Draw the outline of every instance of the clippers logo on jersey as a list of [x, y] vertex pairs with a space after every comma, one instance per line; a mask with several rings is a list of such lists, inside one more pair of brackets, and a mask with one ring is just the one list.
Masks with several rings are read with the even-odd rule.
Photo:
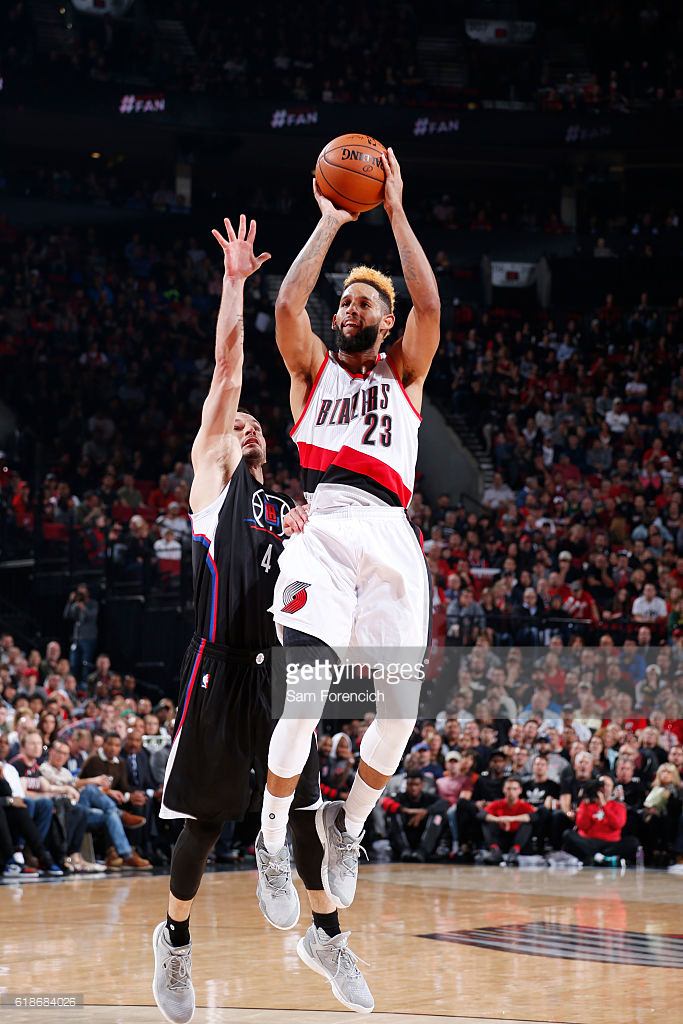
[[207, 689], [210, 681], [210, 675], [211, 674], [207, 673], [202, 676], [201, 688]]
[[261, 488], [252, 495], [252, 517], [245, 519], [252, 529], [263, 530], [281, 539], [285, 537], [283, 525], [283, 518], [289, 510], [289, 504], [281, 496], [268, 494]]
[[283, 606], [281, 611], [292, 614], [302, 609], [307, 602], [307, 590], [310, 586], [310, 584], [299, 582], [294, 582], [286, 587], [283, 593]]

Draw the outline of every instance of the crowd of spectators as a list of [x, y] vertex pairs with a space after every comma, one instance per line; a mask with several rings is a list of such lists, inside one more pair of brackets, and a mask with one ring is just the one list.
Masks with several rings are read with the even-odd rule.
[[[33, 879], [42, 872], [52, 876], [122, 870], [149, 871], [168, 862], [177, 827], [159, 819], [160, 800], [175, 708], [173, 700], [163, 699], [153, 708], [151, 698], [141, 695], [134, 678], [113, 672], [109, 657], [99, 653], [94, 666], [78, 660], [78, 675], [73, 675], [74, 659], [63, 658], [60, 643], [50, 640], [43, 654], [36, 649], [22, 652], [10, 634], [0, 635], [0, 858], [6, 879]], [[89, 860], [83, 855], [85, 834], [90, 834], [94, 856]]]
[[[478, 707], [477, 717], [454, 709], [439, 720], [422, 722], [420, 736], [387, 789], [376, 816], [376, 827], [388, 838], [394, 859], [423, 861], [444, 858], [459, 862], [519, 864], [521, 858], [536, 858], [535, 864], [647, 864], [683, 873], [683, 807], [681, 726], [660, 729], [643, 719], [634, 725], [633, 718], [604, 709], [589, 713], [571, 704], [563, 711], [551, 703], [541, 710], [494, 718], [489, 708]], [[509, 687], [504, 696], [515, 701], [516, 691]]]
[[[596, 651], [587, 648], [577, 697], [570, 684], [563, 697], [551, 689], [547, 679], [558, 678], [557, 652], [538, 658], [528, 682], [517, 671], [518, 651], [511, 651], [507, 662], [496, 657], [499, 652], [485, 644], [471, 651], [461, 671], [463, 681], [456, 700], [433, 719], [419, 721], [400, 769], [388, 785], [368, 827], [367, 845], [398, 860], [423, 862], [437, 860], [515, 865], [521, 863], [566, 865], [647, 864], [683, 873], [683, 784], [683, 720], [667, 721], [661, 712], [634, 712], [626, 680], [636, 664], [629, 651], [618, 652], [608, 643]], [[371, 717], [342, 725], [342, 732], [318, 739], [324, 798], [345, 800], [357, 766], [361, 741]], [[683, 691], [683, 648], [678, 645], [677, 689]], [[616, 667], [621, 689], [612, 681]], [[472, 704], [472, 687], [481, 691]]]
[[[79, 233], [67, 227], [43, 237], [20, 233], [5, 221], [0, 224], [0, 396], [18, 416], [17, 429], [9, 434], [0, 464], [0, 550], [19, 552], [37, 549], [44, 554], [67, 555], [74, 567], [108, 572], [110, 582], [146, 589], [150, 582], [171, 586], [178, 582], [182, 556], [189, 546], [188, 497], [192, 476], [189, 453], [212, 371], [214, 319], [221, 293], [221, 265], [208, 244], [193, 237], [171, 238], [166, 245], [146, 242], [137, 232], [119, 243], [102, 244], [93, 229]], [[287, 420], [285, 375], [266, 373], [266, 366], [276, 361], [272, 311], [263, 277], [255, 274], [247, 283], [245, 314], [253, 342], [246, 350], [243, 398], [263, 418], [271, 457], [269, 483], [300, 495], [298, 480], [289, 477], [295, 450], [285, 441]], [[41, 466], [34, 461], [39, 450], [45, 455]]]
[[627, 113], [640, 109], [679, 111], [683, 109], [683, 67], [681, 63], [680, 41], [683, 36], [683, 22], [679, 5], [668, 0], [650, 0], [642, 4], [615, 4], [606, 0], [591, 5], [581, 16], [581, 37], [586, 46], [586, 57], [592, 72], [588, 78], [580, 81], [571, 73], [558, 82], [546, 81], [541, 92], [541, 109], [553, 111], [574, 111], [588, 113], [604, 110], [619, 113]]
[[423, 204], [426, 219], [444, 230], [475, 232], [514, 231], [518, 233], [542, 233], [548, 235], [561, 235], [571, 233], [569, 227], [563, 224], [557, 211], [537, 201], [527, 202], [512, 194], [506, 195], [498, 191], [495, 197], [489, 197], [477, 200], [459, 192], [445, 193], [428, 198]]
[[[449, 642], [465, 643], [487, 629], [500, 642], [542, 642], [552, 626], [567, 640], [577, 633], [588, 639], [608, 630], [618, 641], [636, 636], [638, 624], [649, 624], [656, 642], [671, 640], [682, 625], [683, 545], [682, 498], [683, 380], [680, 369], [683, 298], [669, 309], [653, 305], [645, 293], [634, 307], [621, 309], [611, 294], [597, 310], [523, 322], [504, 312], [444, 304], [443, 341], [429, 378], [429, 394], [476, 432], [491, 454], [498, 475], [486, 491], [480, 513], [466, 512], [443, 494], [431, 508], [418, 489], [410, 512], [424, 533]], [[6, 443], [4, 471], [0, 475], [0, 546], [6, 551], [68, 552], [73, 567], [108, 572], [109, 582], [145, 590], [150, 584], [177, 587], [189, 541], [188, 501], [191, 472], [188, 454], [212, 370], [213, 322], [220, 292], [220, 264], [195, 237], [173, 237], [164, 245], [133, 234], [122, 242], [104, 244], [93, 230], [62, 229], [44, 237], [18, 232], [6, 222], [0, 224], [0, 248], [5, 257], [0, 275], [0, 396], [17, 414], [17, 427]], [[246, 350], [244, 400], [263, 419], [270, 454], [269, 485], [300, 498], [294, 448], [285, 440], [288, 421], [285, 375], [266, 370], [277, 362], [271, 302], [265, 277], [257, 274], [247, 282], [246, 316], [251, 340]], [[437, 253], [436, 273], [445, 285], [451, 272]], [[644, 614], [633, 603], [655, 587]]]
[[192, 207], [183, 196], [178, 194], [167, 179], [154, 182], [147, 179], [140, 180], [138, 174], [121, 174], [121, 159], [117, 157], [104, 157], [94, 150], [86, 164], [47, 168], [43, 165], [16, 165], [0, 170], [0, 193], [35, 200], [89, 204], [95, 207], [121, 209], [141, 214], [188, 215]]
[[[596, 202], [581, 203], [577, 222], [574, 226], [563, 222], [557, 209], [553, 206], [551, 194], [539, 194], [534, 198], [515, 196], [499, 189], [495, 197], [482, 195], [475, 199], [463, 192], [443, 193], [422, 200], [420, 212], [424, 221], [448, 232], [471, 233], [496, 236], [500, 233], [513, 233], [522, 236], [533, 235], [546, 237], [573, 236], [575, 254], [600, 259], [647, 259], [664, 258], [674, 260], [680, 259], [682, 247], [680, 215], [676, 208], [663, 203], [645, 209], [624, 207], [607, 211]], [[445, 249], [439, 256], [437, 263], [443, 275], [451, 265]]]
[[[474, 646], [463, 660], [451, 701], [434, 718], [418, 720], [400, 767], [369, 822], [366, 842], [371, 858], [423, 862], [437, 860], [488, 864], [551, 863], [566, 865], [638, 863], [683, 872], [683, 720], [633, 699], [664, 678], [671, 694], [683, 695], [683, 646], [647, 650], [626, 646], [618, 651], [607, 637], [599, 648], [565, 647], [555, 635], [548, 651], [522, 671], [520, 650], [512, 647], [505, 658], [485, 641]], [[0, 635], [0, 859], [5, 879], [126, 870], [145, 872], [168, 863], [179, 824], [159, 819], [160, 800], [176, 710], [173, 699], [143, 697], [134, 678], [114, 671], [107, 655], [99, 652], [93, 668], [81, 662], [75, 675], [57, 640], [48, 642], [44, 651], [22, 651], [9, 633]], [[360, 754], [360, 742], [372, 716], [335, 725], [337, 732], [319, 730], [322, 797], [345, 800], [351, 787]], [[227, 825], [212, 856], [213, 862], [231, 862], [253, 846], [256, 822], [235, 844], [233, 822]], [[93, 845], [83, 845], [88, 832]]]
[[[331, 3], [282, 5], [261, 3], [256, 11], [233, 7], [211, 0], [149, 0], [125, 20], [84, 15], [62, 8], [66, 40], [36, 66], [36, 33], [29, 6], [22, 0], [4, 6], [1, 23], [0, 69], [10, 79], [31, 68], [40, 83], [59, 77], [61, 89], [124, 81], [131, 76], [145, 79], [157, 88], [229, 100], [266, 99], [294, 103], [352, 103], [380, 105], [453, 105], [475, 107], [486, 101], [508, 101], [549, 112], [594, 113], [629, 113], [638, 109], [677, 111], [683, 110], [683, 73], [680, 59], [683, 23], [679, 6], [671, 0], [653, 0], [643, 5], [600, 2], [579, 13], [572, 4], [538, 5], [526, 17], [537, 26], [525, 46], [486, 46], [467, 36], [464, 10], [428, 2], [419, 6], [376, 2], [371, 9], [346, 17]], [[422, 35], [453, 40], [437, 57], [445, 66], [461, 65], [463, 72], [458, 83], [421, 61], [419, 43]], [[553, 57], [566, 66], [551, 42], [562, 32], [569, 49], [582, 43], [575, 72], [553, 75]], [[159, 35], [154, 19], [176, 19], [183, 24], [192, 48], [175, 48]]]
[[681, 373], [683, 299], [667, 310], [653, 307], [644, 293], [635, 307], [621, 311], [611, 294], [593, 314], [532, 327], [528, 322], [512, 328], [486, 313], [468, 322], [467, 309], [458, 313], [464, 322], [446, 333], [430, 380], [433, 394], [481, 436], [493, 459], [496, 474], [484, 494], [481, 515], [450, 507], [448, 494], [432, 509], [418, 493], [413, 506], [419, 524], [431, 534], [430, 561], [444, 596], [456, 615], [461, 590], [480, 605], [468, 616], [499, 622], [495, 632], [508, 634], [508, 641], [527, 642], [503, 623], [533, 600], [536, 623], [548, 617], [565, 638], [577, 631], [576, 620], [584, 622], [584, 637], [607, 631], [620, 640], [635, 636], [641, 623], [650, 626], [656, 643], [674, 638], [683, 626], [683, 457], [683, 377]]
[[[643, 759], [654, 729], [661, 735], [656, 745], [681, 769], [668, 745], [683, 716], [683, 461], [683, 377], [681, 373], [683, 299], [663, 308], [643, 293], [635, 305], [622, 308], [612, 294], [598, 308], [524, 320], [513, 311], [444, 304], [443, 340], [428, 383], [428, 394], [478, 434], [496, 468], [477, 512], [443, 494], [430, 504], [418, 486], [409, 514], [422, 531], [434, 586], [434, 645], [441, 650], [493, 646], [493, 651], [460, 669], [443, 708], [464, 730], [491, 726], [498, 736], [487, 747], [506, 751], [501, 774], [520, 775], [522, 788], [477, 797], [466, 811], [463, 797], [430, 815], [399, 812], [387, 804], [377, 831], [395, 847], [418, 836], [406, 819], [417, 819], [429, 857], [445, 844], [439, 816], [451, 827], [451, 844], [472, 852], [489, 840], [496, 822], [480, 819], [478, 803], [507, 799], [510, 807], [531, 801], [524, 786], [535, 744], [523, 743], [526, 761], [514, 757], [520, 723], [539, 715], [538, 727], [561, 730], [552, 756], [574, 762], [573, 741], [596, 746], [609, 722], [621, 726], [609, 749], [619, 751], [630, 737], [635, 775], [649, 788], [654, 780]], [[106, 573], [108, 584], [136, 591], [177, 588], [189, 548], [189, 451], [212, 370], [213, 326], [221, 289], [220, 262], [197, 237], [144, 238], [139, 232], [117, 241], [67, 227], [42, 235], [19, 232], [4, 220], [0, 230], [0, 397], [18, 418], [0, 462], [0, 545], [4, 552], [68, 553], [72, 568]], [[72, 657], [46, 688], [45, 698], [63, 691], [72, 707], [34, 697], [31, 716], [59, 711], [63, 731], [85, 716], [94, 746], [115, 730], [128, 758], [144, 736], [158, 735], [130, 676], [87, 688], [96, 646], [94, 596], [80, 585], [63, 598]], [[262, 420], [270, 453], [266, 486], [301, 499], [294, 449], [286, 439], [289, 416], [285, 383], [274, 343], [272, 304], [266, 277], [256, 274], [247, 285], [244, 401]], [[154, 816], [161, 776], [157, 770], [149, 785], [126, 783], [146, 813], [141, 854], [119, 838], [113, 858], [159, 859], [172, 841]], [[653, 863], [675, 855], [674, 801], [667, 803], [667, 838], [656, 836], [646, 795], [627, 823]], [[357, 736], [320, 737], [334, 768], [323, 779], [330, 792], [345, 793], [353, 777]], [[0, 673], [7, 719], [17, 712], [10, 675], [22, 690], [45, 683], [40, 655], [12, 652], [12, 668]], [[87, 819], [58, 811], [69, 858], [99, 810], [116, 832], [111, 805], [89, 807]], [[427, 810], [430, 772], [404, 780], [414, 811]], [[552, 806], [548, 843], [561, 850], [571, 808]], [[520, 678], [517, 648], [549, 648], [526, 678]], [[461, 745], [443, 751], [436, 743], [440, 770], [453, 774]], [[485, 777], [490, 748], [467, 769]], [[20, 754], [35, 776], [34, 739]], [[34, 856], [47, 865], [49, 828]], [[434, 267], [442, 283], [451, 271], [437, 256]], [[576, 669], [566, 662], [569, 650], [584, 658]], [[593, 795], [610, 803], [609, 781]], [[571, 724], [588, 716], [590, 736]], [[113, 737], [102, 757], [114, 765]], [[53, 775], [53, 785], [70, 785], [63, 775]], [[602, 757], [598, 778], [609, 775]], [[50, 762], [61, 771], [58, 749]], [[601, 663], [590, 663], [596, 645]]]

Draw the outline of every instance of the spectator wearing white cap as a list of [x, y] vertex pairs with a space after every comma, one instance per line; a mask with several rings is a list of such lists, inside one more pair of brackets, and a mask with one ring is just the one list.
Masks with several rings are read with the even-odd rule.
[[567, 574], [571, 568], [572, 562], [572, 553], [566, 549], [561, 551], [558, 556], [558, 571], [561, 577], [561, 582], [565, 584]]

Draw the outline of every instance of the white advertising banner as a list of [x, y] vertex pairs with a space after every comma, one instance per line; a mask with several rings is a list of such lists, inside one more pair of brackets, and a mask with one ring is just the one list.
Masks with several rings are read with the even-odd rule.
[[465, 27], [468, 37], [485, 45], [510, 45], [526, 43], [532, 40], [536, 32], [536, 23], [527, 21], [494, 20], [488, 19], [465, 19]]
[[525, 288], [536, 284], [536, 263], [514, 261], [510, 262], [491, 261], [491, 282], [494, 287], [517, 288]]

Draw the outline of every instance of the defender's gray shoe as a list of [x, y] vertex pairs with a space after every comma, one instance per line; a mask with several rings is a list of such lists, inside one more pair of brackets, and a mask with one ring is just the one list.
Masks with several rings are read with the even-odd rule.
[[356, 965], [359, 959], [348, 947], [349, 932], [343, 932], [331, 938], [321, 929], [311, 925], [306, 933], [297, 943], [297, 952], [301, 960], [314, 971], [327, 979], [337, 1000], [350, 1009], [360, 1013], [371, 1013], [374, 1008], [374, 999], [361, 972]]
[[352, 903], [355, 895], [360, 851], [365, 852], [361, 845], [365, 832], [357, 838], [339, 829], [336, 822], [337, 816], [344, 806], [343, 801], [334, 801], [323, 804], [317, 811], [315, 820], [317, 833], [323, 848], [323, 858], [321, 868], [321, 876], [324, 889], [328, 897], [338, 909], [347, 909]]
[[286, 844], [276, 855], [271, 855], [266, 848], [261, 831], [255, 843], [255, 853], [258, 871], [258, 880], [256, 892], [260, 908], [267, 921], [277, 929], [286, 930], [293, 928], [297, 924], [300, 914], [300, 903], [298, 894], [291, 875], [289, 852]]
[[155, 959], [155, 970], [153, 984], [153, 994], [158, 1007], [165, 1019], [173, 1024], [188, 1024], [194, 1015], [195, 1007], [195, 995], [191, 977], [191, 943], [181, 947], [175, 947], [168, 942], [165, 934], [166, 922], [161, 922], [155, 929], [153, 937], [153, 947]]

